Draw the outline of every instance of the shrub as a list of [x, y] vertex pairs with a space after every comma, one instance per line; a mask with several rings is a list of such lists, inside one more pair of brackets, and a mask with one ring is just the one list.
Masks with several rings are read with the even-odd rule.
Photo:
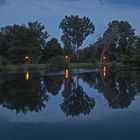
[[64, 57], [62, 56], [58, 55], [54, 57], [49, 60], [49, 67], [50, 69], [54, 69], [58, 70], [63, 69], [65, 68], [65, 64]]
[[6, 58], [5, 58], [1, 56], [0, 57], [0, 70], [5, 70], [6, 68], [7, 61]]

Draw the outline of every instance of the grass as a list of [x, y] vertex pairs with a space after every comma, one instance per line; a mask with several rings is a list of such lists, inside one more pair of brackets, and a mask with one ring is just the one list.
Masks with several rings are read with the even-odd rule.
[[[0, 71], [9, 72], [23, 72], [29, 70], [34, 70], [38, 71], [39, 70], [51, 71], [60, 70], [56, 68], [50, 69], [49, 64], [20, 64], [18, 65], [0, 65]], [[94, 65], [91, 63], [70, 63], [69, 66], [69, 68], [73, 69], [76, 68], [97, 68], [98, 66], [99, 65]], [[127, 66], [120, 63], [103, 63], [102, 62], [101, 67], [108, 66], [106, 67], [118, 68], [122, 68]], [[129, 67], [131, 67], [130, 65]]]
[[94, 65], [91, 63], [70, 63], [69, 66], [69, 68], [93, 68]]
[[43, 70], [48, 68], [48, 65], [46, 64], [21, 64], [17, 65], [10, 65], [0, 66], [0, 70], [3, 71], [13, 71], [17, 72], [31, 70]]
[[[5, 71], [20, 72], [30, 70], [49, 70], [47, 71], [52, 70], [52, 71], [54, 70], [49, 68], [49, 64], [20, 64], [18, 65], [0, 65], [0, 71]], [[93, 67], [93, 64], [91, 63], [70, 63], [69, 66], [69, 68], [89, 68]], [[55, 68], [54, 69], [55, 71]], [[57, 71], [57, 68], [56, 69]]]

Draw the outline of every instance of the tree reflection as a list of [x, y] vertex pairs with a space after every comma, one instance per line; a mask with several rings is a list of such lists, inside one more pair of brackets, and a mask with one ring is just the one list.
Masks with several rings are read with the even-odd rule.
[[[86, 74], [81, 75], [81, 78], [85, 81], [91, 86], [96, 89], [101, 93], [103, 93], [104, 97], [107, 99], [109, 106], [110, 107], [115, 109], [122, 108], [128, 108], [128, 107], [132, 102], [133, 101], [135, 96], [140, 93], [140, 84], [139, 80], [140, 76], [140, 72], [138, 71], [130, 71], [114, 72], [110, 70], [108, 71], [107, 72], [105, 78], [102, 78], [102, 74], [100, 73], [92, 73]], [[104, 70], [103, 73], [104, 75]]]
[[16, 110], [17, 113], [24, 112], [22, 113], [27, 113], [28, 111], [33, 112], [38, 112], [45, 108], [46, 104], [46, 103], [49, 99], [48, 95], [46, 95], [46, 91], [45, 87], [42, 87], [40, 78], [39, 74], [32, 74], [30, 75], [30, 79], [27, 80], [25, 76], [26, 76], [27, 72], [24, 74], [13, 74], [9, 75], [5, 81], [1, 84], [0, 89], [0, 103], [2, 106], [12, 110]]
[[85, 115], [90, 113], [94, 106], [95, 106], [95, 102], [94, 99], [89, 97], [80, 85], [78, 80], [73, 78], [68, 78], [70, 79], [66, 79], [64, 85], [64, 89], [62, 93], [62, 95], [64, 98], [63, 102], [64, 103], [60, 104], [61, 109], [66, 115], [67, 116], [79, 116], [82, 112]]
[[45, 76], [44, 79], [45, 85], [48, 92], [50, 93], [54, 96], [56, 96], [59, 92], [62, 86], [63, 82], [63, 77], [61, 76]]

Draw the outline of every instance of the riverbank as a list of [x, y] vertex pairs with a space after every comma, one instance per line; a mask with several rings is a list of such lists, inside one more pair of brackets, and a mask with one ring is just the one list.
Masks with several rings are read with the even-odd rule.
[[[61, 70], [56, 67], [56, 68], [54, 67], [53, 69], [52, 67], [50, 68], [49, 64], [21, 64], [19, 65], [1, 65], [0, 67], [0, 71], [9, 72], [23, 72], [28, 70], [32, 71], [36, 70], [34, 71], [56, 71]], [[106, 67], [107, 67], [109, 71], [109, 69], [116, 71], [123, 70], [128, 70], [133, 69], [131, 70], [140, 69], [140, 66], [132, 65], [124, 65], [120, 63], [102, 63], [101, 66], [101, 68]], [[91, 63], [70, 63], [68, 67], [68, 68], [73, 69], [81, 68], [85, 69], [83, 68], [88, 69], [94, 69], [98, 68], [98, 65], [94, 65]]]
[[[18, 65], [4, 65], [0, 66], [0, 71], [5, 71], [10, 72], [8, 71], [13, 72], [17, 72], [31, 70], [31, 71], [34, 70], [41, 70], [52, 71], [59, 70], [57, 67], [55, 68], [50, 67], [49, 64], [20, 64]], [[91, 63], [70, 63], [68, 67], [73, 69], [76, 68], [95, 68], [95, 66]]]

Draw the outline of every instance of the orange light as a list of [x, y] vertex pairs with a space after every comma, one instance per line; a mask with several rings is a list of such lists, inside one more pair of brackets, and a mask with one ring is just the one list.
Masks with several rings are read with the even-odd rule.
[[103, 71], [106, 71], [106, 67], [104, 65]]
[[104, 65], [103, 72], [103, 76], [106, 77], [107, 71], [107, 69]]
[[65, 71], [65, 78], [68, 79], [69, 77], [69, 70], [67, 68]]
[[67, 56], [65, 56], [65, 61], [68, 62], [69, 61], [69, 57]]
[[30, 77], [28, 70], [26, 73], [25, 79], [28, 81]]

